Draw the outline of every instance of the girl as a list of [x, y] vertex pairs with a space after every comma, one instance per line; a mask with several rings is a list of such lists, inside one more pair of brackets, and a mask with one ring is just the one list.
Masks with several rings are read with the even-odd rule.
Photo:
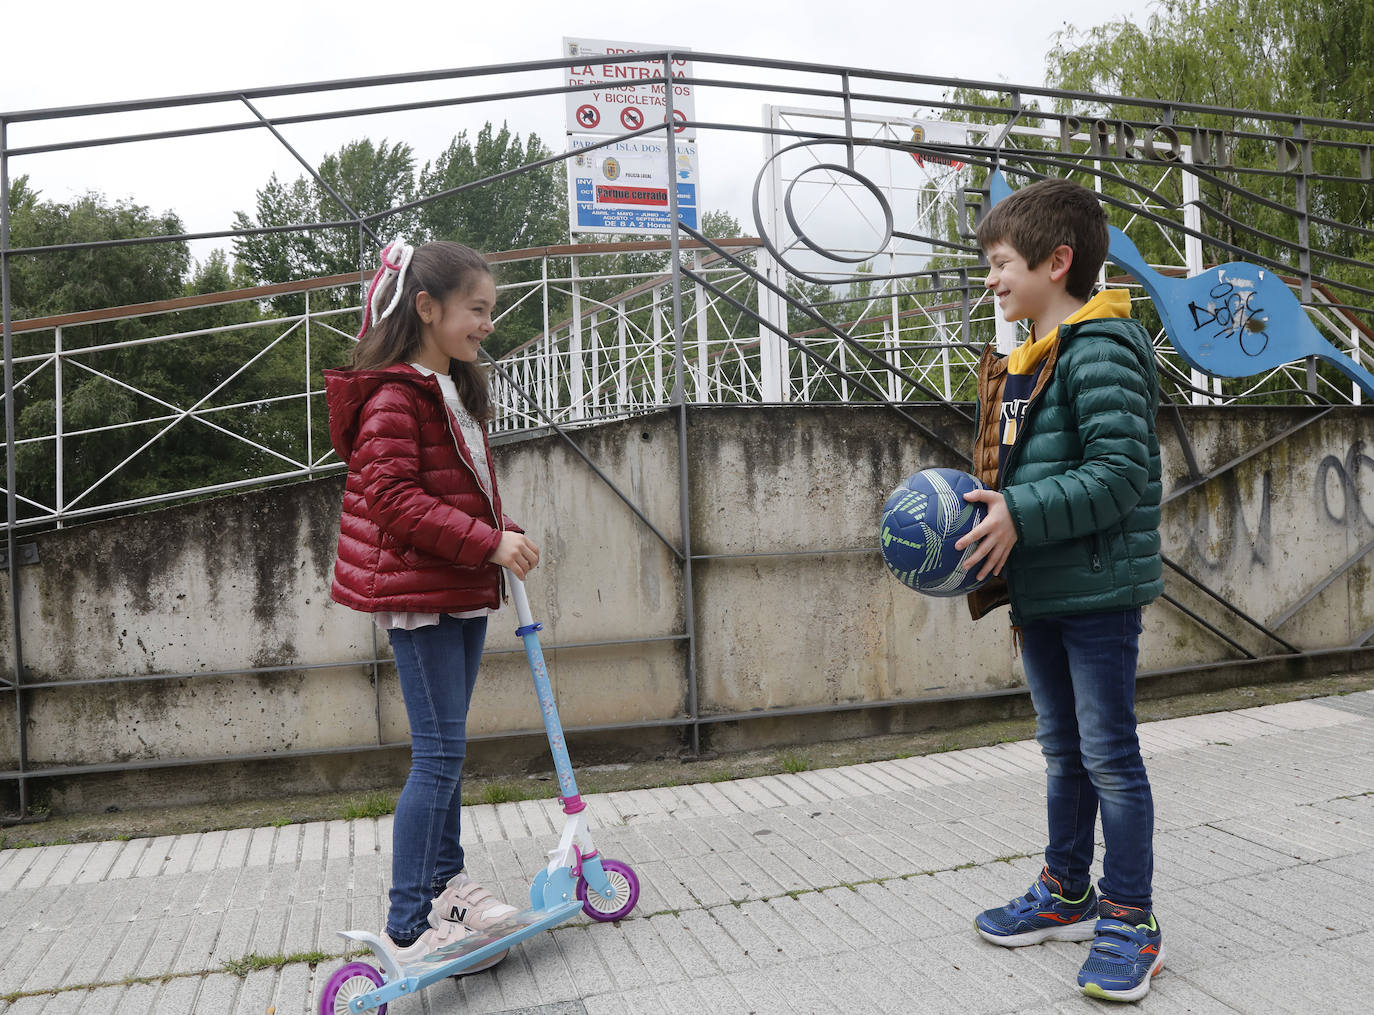
[[[461, 769], [465, 755], [466, 719], [483, 648], [488, 614], [499, 608], [504, 593], [503, 566], [522, 579], [539, 560], [538, 547], [503, 515], [484, 427], [493, 414], [484, 372], [477, 365], [480, 343], [492, 332], [495, 286], [489, 267], [479, 254], [454, 242], [432, 242], [413, 249], [398, 239], [382, 251], [382, 265], [369, 288], [362, 329], [348, 369], [325, 371], [332, 445], [348, 468], [331, 597], [341, 604], [370, 614], [389, 637], [408, 716], [413, 763], [394, 816], [392, 885], [385, 933], [403, 964], [485, 929], [516, 912], [466, 876], [460, 839]], [[500, 962], [503, 952], [478, 969]]]

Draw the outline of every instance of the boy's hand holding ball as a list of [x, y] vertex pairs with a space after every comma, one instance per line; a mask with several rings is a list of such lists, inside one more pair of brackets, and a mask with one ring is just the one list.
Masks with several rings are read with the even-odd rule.
[[999, 576], [1018, 537], [1002, 493], [988, 489], [978, 489], [964, 493], [964, 500], [971, 502], [983, 502], [986, 508], [986, 516], [981, 522], [955, 543], [955, 550], [961, 550], [971, 542], [977, 540], [979, 544], [965, 566], [971, 571], [980, 560], [985, 562], [977, 577], [980, 582], [991, 574]]

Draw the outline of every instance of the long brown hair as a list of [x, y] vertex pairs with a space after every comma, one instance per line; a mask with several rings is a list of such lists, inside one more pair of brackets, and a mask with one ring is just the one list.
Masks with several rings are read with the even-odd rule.
[[[416, 306], [416, 295], [423, 290], [440, 303], [452, 292], [469, 293], [483, 276], [491, 277], [491, 268], [481, 255], [467, 246], [448, 241], [435, 241], [418, 246], [406, 271], [400, 300], [394, 311], [382, 320], [373, 322], [353, 349], [349, 364], [351, 370], [374, 370], [413, 360], [422, 344], [421, 323]], [[451, 359], [449, 371], [464, 407], [475, 419], [485, 422], [494, 417], [486, 374], [477, 363]], [[389, 303], [395, 282], [389, 279], [378, 298]]]

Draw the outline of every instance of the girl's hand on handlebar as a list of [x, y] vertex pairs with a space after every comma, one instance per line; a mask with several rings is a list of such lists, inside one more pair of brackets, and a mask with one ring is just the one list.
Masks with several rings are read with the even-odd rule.
[[498, 545], [489, 558], [494, 563], [507, 568], [518, 578], [522, 580], [539, 563], [539, 550], [536, 544], [522, 533], [511, 531], [503, 531]]

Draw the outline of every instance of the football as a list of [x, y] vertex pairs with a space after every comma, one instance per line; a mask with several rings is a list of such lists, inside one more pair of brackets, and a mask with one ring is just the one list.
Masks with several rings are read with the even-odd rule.
[[977, 478], [961, 471], [943, 468], [929, 468], [910, 476], [891, 493], [881, 509], [880, 548], [886, 567], [898, 580], [914, 590], [930, 596], [947, 597], [962, 595], [984, 584], [966, 569], [965, 561], [977, 548], [977, 541], [957, 552], [953, 545], [980, 522], [987, 513], [982, 503], [964, 501], [965, 492], [986, 488]]

